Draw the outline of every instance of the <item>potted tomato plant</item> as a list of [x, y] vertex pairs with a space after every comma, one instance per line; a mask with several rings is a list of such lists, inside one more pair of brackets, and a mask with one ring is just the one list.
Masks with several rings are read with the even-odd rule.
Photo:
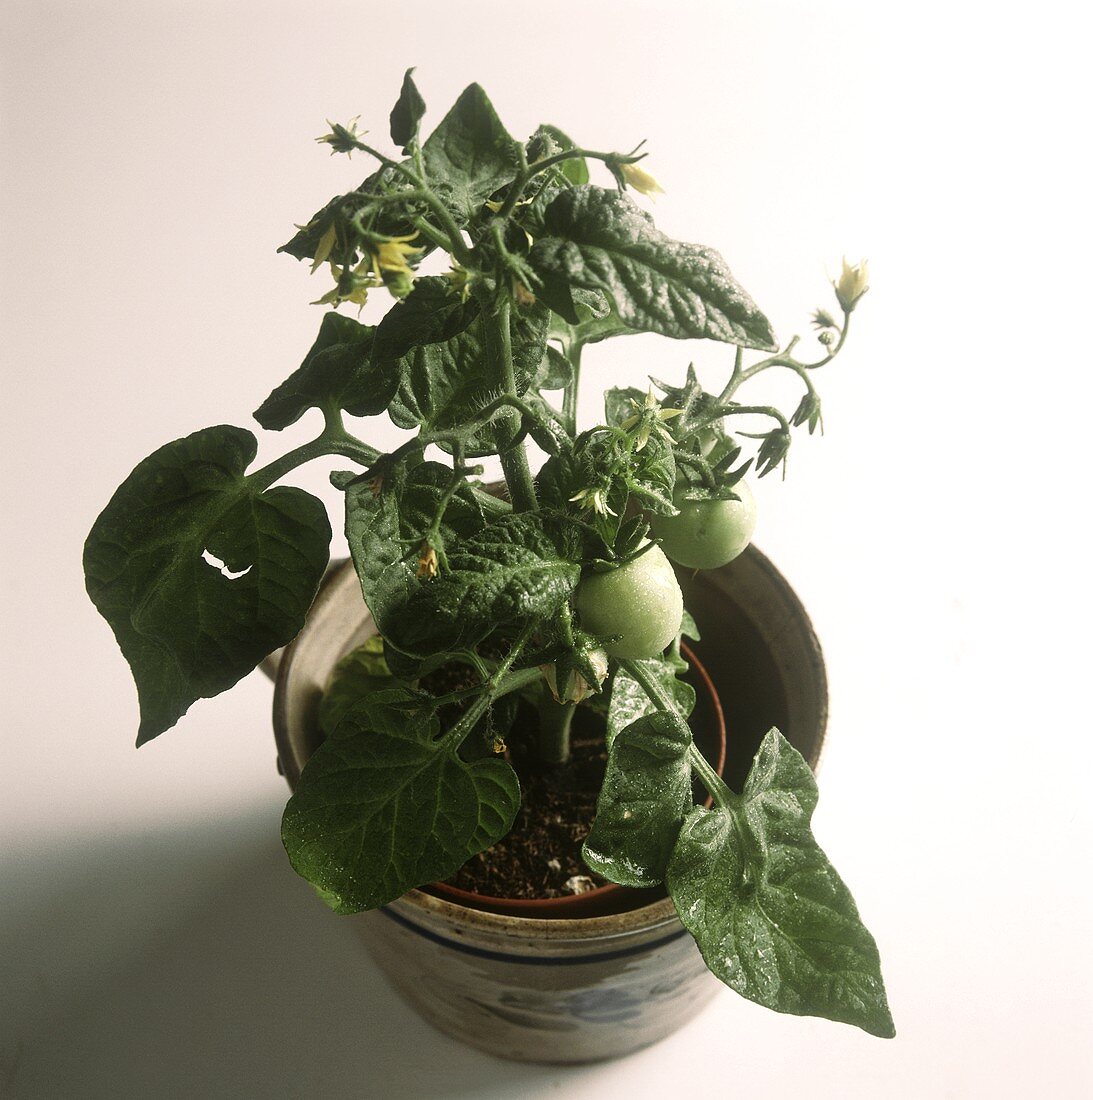
[[[512, 1057], [575, 1060], [622, 1052], [666, 1034], [707, 998], [715, 978], [775, 1011], [826, 1016], [886, 1037], [894, 1033], [874, 941], [809, 827], [817, 791], [808, 760], [774, 727], [758, 741], [750, 768], [732, 787], [720, 771], [716, 692], [696, 695], [685, 637], [738, 621], [722, 641], [738, 665], [757, 647], [743, 625], [789, 607], [776, 632], [798, 638], [782, 663], [799, 671], [819, 656], [805, 616], [771, 566], [750, 546], [756, 507], [744, 475], [782, 468], [794, 426], [818, 427], [821, 407], [810, 376], [838, 354], [866, 285], [864, 265], [845, 265], [834, 287], [838, 311], [815, 313], [821, 352], [810, 361], [776, 342], [768, 321], [713, 249], [667, 238], [627, 193], [659, 190], [640, 154], [585, 150], [548, 124], [522, 143], [511, 138], [480, 87], [470, 85], [425, 141], [418, 136], [425, 105], [408, 71], [389, 126], [401, 157], [382, 154], [346, 124], [318, 139], [339, 153], [365, 152], [379, 165], [359, 187], [328, 202], [280, 249], [332, 274], [317, 338], [300, 365], [254, 412], [263, 429], [281, 431], [314, 407], [325, 417], [320, 435], [254, 471], [255, 436], [226, 424], [169, 443], [138, 464], [98, 517], [85, 546], [86, 586], [132, 667], [140, 702], [139, 746], [171, 728], [194, 701], [223, 692], [282, 647], [275, 716], [281, 762], [294, 788], [281, 828], [290, 862], [336, 913], [377, 913], [361, 926], [388, 972], [427, 1017], [467, 1040]], [[521, 810], [522, 785], [560, 799], [590, 767], [599, 787], [594, 808], [570, 837], [584, 863], [562, 892], [610, 899], [600, 908], [499, 906], [494, 865]], [[695, 374], [606, 393], [604, 423], [581, 429], [575, 416], [583, 350], [638, 331], [735, 345], [735, 364], [716, 393], [704, 391]], [[301, 464], [330, 455], [354, 464], [331, 475], [343, 493], [351, 563], [328, 574], [330, 524], [320, 500], [281, 481]], [[806, 390], [793, 415], [738, 399], [742, 385], [772, 367], [795, 372]], [[350, 432], [343, 418], [387, 415], [412, 436], [385, 454]], [[375, 327], [338, 311], [381, 290], [394, 302]], [[480, 458], [498, 455], [505, 478], [500, 489], [483, 484]], [[447, 256], [445, 275], [418, 271], [429, 256]], [[614, 187], [591, 184], [590, 165], [599, 165]], [[528, 440], [547, 456], [533, 473]], [[717, 578], [707, 603], [697, 578]], [[707, 718], [687, 722], [699, 697]]]

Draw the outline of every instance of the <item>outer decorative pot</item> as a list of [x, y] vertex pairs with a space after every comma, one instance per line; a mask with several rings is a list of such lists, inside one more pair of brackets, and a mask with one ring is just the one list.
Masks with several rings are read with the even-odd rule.
[[[503, 1058], [550, 1063], [586, 1062], [625, 1054], [664, 1038], [694, 1016], [719, 988], [666, 898], [626, 912], [583, 919], [536, 919], [483, 912], [414, 889], [380, 911], [348, 917], [393, 985], [427, 1020], [454, 1037]], [[815, 768], [826, 726], [827, 690], [821, 650], [805, 611], [784, 579], [758, 550], [751, 548], [723, 569], [678, 577], [703, 638], [693, 647], [718, 687], [730, 736], [725, 778], [738, 790], [763, 733], [776, 724]], [[319, 742], [317, 715], [322, 690], [336, 662], [375, 632], [351, 565], [348, 561], [329, 571], [302, 632], [283, 652], [277, 671], [273, 716], [280, 766], [291, 786]]]

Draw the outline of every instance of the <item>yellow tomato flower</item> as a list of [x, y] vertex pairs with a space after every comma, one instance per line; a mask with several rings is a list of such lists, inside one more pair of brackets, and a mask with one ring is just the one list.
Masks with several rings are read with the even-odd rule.
[[635, 190], [654, 199], [656, 194], [664, 194], [664, 190], [653, 176], [635, 163], [624, 163], [618, 167], [626, 183]]
[[844, 256], [842, 264], [842, 271], [838, 280], [834, 285], [837, 298], [841, 307], [848, 313], [854, 309], [856, 304], [869, 288], [868, 283], [868, 268], [867, 261], [862, 261], [856, 265], [850, 265]]

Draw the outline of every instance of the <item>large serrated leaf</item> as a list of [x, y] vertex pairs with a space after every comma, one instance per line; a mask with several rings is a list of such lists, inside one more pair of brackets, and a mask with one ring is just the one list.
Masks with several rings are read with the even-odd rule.
[[519, 780], [510, 765], [496, 757], [467, 762], [459, 757], [457, 744], [438, 738], [440, 724], [433, 709], [403, 687], [374, 693], [356, 704], [339, 722], [338, 736], [323, 743], [306, 765], [282, 819], [282, 839], [294, 869], [318, 888], [329, 904], [342, 914], [380, 907], [413, 888], [451, 875], [470, 857], [489, 847], [509, 831], [520, 802]]
[[887, 1002], [875, 940], [861, 922], [850, 892], [814, 839], [809, 822], [817, 800], [817, 786], [806, 762], [777, 730], [771, 730], [762, 741], [741, 796], [724, 808], [696, 808], [687, 816], [668, 866], [667, 883], [683, 924], [692, 932], [711, 971], [739, 994], [773, 1010], [800, 1015], [816, 1015], [855, 1025], [877, 1036], [890, 1037], [895, 1033]]
[[96, 521], [84, 546], [84, 564], [88, 594], [113, 630], [136, 680], [141, 712], [138, 746], [170, 728], [197, 699], [214, 696], [234, 685], [272, 651], [286, 644], [301, 628], [328, 561], [330, 529], [323, 504], [308, 493], [288, 486], [256, 491], [243, 475], [258, 450], [254, 435], [241, 428], [219, 425], [167, 444], [142, 461], [124, 481]]
[[476, 534], [447, 547], [449, 571], [418, 586], [392, 625], [390, 636], [397, 647], [411, 653], [425, 653], [474, 645], [498, 629], [524, 627], [553, 618], [571, 594], [580, 578], [580, 569], [559, 546], [558, 534], [551, 529], [551, 522], [535, 512], [504, 515]]
[[272, 392], [254, 414], [259, 424], [267, 430], [280, 430], [293, 424], [310, 408], [337, 407], [355, 416], [375, 415], [386, 408], [398, 387], [399, 375], [395, 366], [372, 356], [372, 349], [376, 329], [334, 312], [324, 314], [318, 336], [300, 367]]
[[583, 846], [583, 858], [591, 869], [617, 884], [636, 887], [650, 887], [661, 883], [684, 816], [693, 805], [689, 751], [693, 740], [687, 723], [676, 715], [658, 712], [637, 719], [613, 739], [592, 829]]
[[733, 276], [722, 257], [714, 249], [673, 240], [654, 227], [651, 217], [619, 192], [586, 185], [561, 192], [544, 213], [545, 237], [536, 241], [528, 260], [542, 281], [537, 290], [539, 297], [574, 325], [579, 319], [572, 306], [572, 287], [599, 290], [609, 294], [621, 323], [633, 330], [656, 332], [673, 338], [705, 338], [766, 350], [777, 347], [769, 322]]

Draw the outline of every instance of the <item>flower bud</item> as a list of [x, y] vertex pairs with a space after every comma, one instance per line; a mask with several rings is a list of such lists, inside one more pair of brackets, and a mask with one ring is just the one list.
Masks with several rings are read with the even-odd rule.
[[868, 271], [867, 262], [863, 260], [858, 265], [849, 265], [844, 256], [840, 277], [834, 285], [836, 296], [842, 309], [848, 313], [854, 309], [857, 303], [868, 289]]

